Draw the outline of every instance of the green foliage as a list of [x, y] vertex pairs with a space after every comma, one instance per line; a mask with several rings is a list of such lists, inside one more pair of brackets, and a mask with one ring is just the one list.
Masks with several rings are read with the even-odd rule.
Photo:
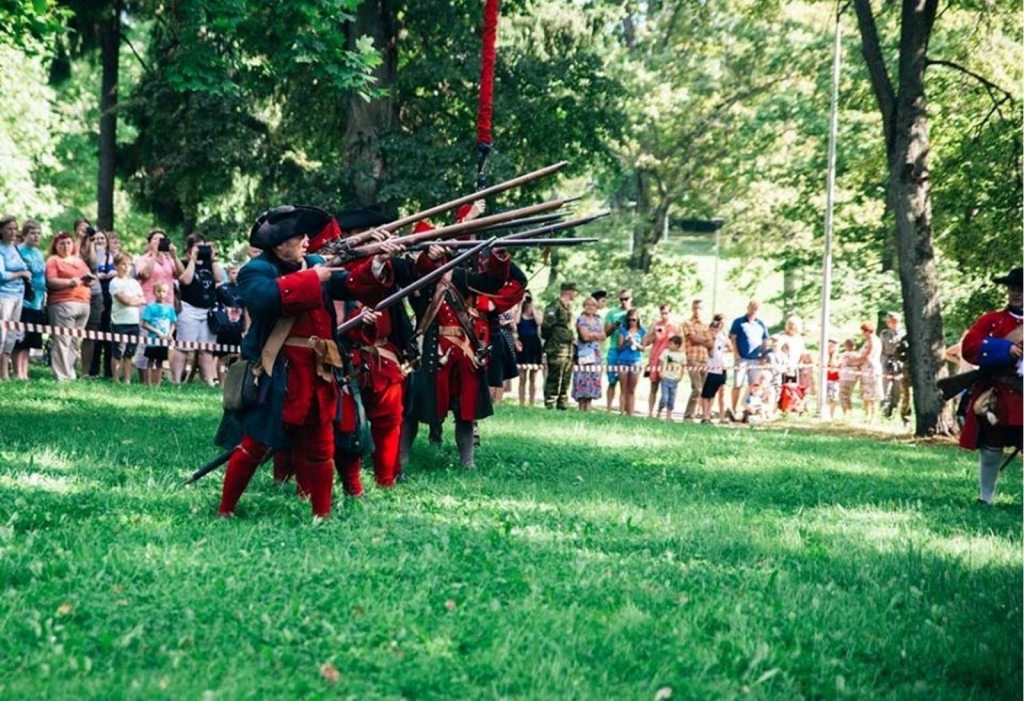
[[0, 398], [0, 695], [6, 698], [144, 696], [199, 697], [636, 698], [822, 698], [1018, 698], [1022, 694], [1020, 467], [1008, 468], [995, 508], [973, 507], [975, 459], [963, 450], [844, 435], [709, 427], [505, 407], [483, 424], [477, 471], [459, 471], [451, 447], [415, 446], [408, 482], [391, 491], [372, 490], [364, 501], [339, 501], [331, 520], [313, 525], [306, 503], [259, 471], [242, 500], [237, 520], [215, 519], [220, 484], [217, 473], [185, 490], [177, 485], [195, 464], [210, 455], [219, 399], [205, 387], [123, 388], [101, 383], [59, 383], [37, 379], [7, 386]]
[[[522, 9], [503, 4], [496, 56], [493, 132], [495, 149], [488, 166], [491, 183], [562, 160], [571, 161], [565, 176], [583, 175], [588, 167], [606, 158], [610, 142], [617, 138], [624, 118], [618, 101], [624, 92], [622, 84], [607, 73], [604, 28], [599, 15], [565, 13], [562, 3], [539, 2]], [[388, 163], [387, 178], [380, 191], [383, 200], [425, 206], [465, 193], [473, 188], [480, 61], [480, 3], [412, 2], [402, 11], [400, 68], [392, 92], [401, 116], [400, 128], [381, 141]], [[549, 181], [509, 193], [504, 199], [509, 205], [533, 201], [553, 185]]]
[[31, 55], [38, 55], [44, 52], [46, 46], [63, 31], [65, 22], [69, 14], [59, 0], [5, 0], [0, 6], [0, 46], [17, 48]]
[[[283, 110], [294, 94], [314, 89], [326, 100], [336, 100], [352, 91], [371, 96], [371, 71], [381, 59], [366, 41], [359, 41], [350, 49], [344, 28], [356, 3], [336, 0], [297, 0], [257, 5], [241, 0], [214, 1], [175, 6], [154, 22], [147, 62], [150, 68], [132, 92], [126, 116], [139, 133], [124, 161], [134, 197], [164, 222], [192, 227], [218, 210], [218, 203], [248, 189], [255, 200], [264, 199], [251, 191], [255, 184], [273, 188], [285, 169], [277, 166], [293, 145], [276, 141]], [[251, 217], [251, 211], [237, 214], [236, 231]]]

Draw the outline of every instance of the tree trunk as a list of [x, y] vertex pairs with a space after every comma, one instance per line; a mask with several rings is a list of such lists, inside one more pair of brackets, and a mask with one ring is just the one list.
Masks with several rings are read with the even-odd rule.
[[108, 231], [114, 227], [114, 194], [116, 159], [117, 100], [119, 61], [120, 31], [121, 0], [115, 0], [113, 6], [101, 25], [100, 34], [102, 71], [99, 107], [100, 113], [98, 157], [97, 206], [97, 227]]
[[[386, 163], [379, 145], [379, 137], [390, 130], [396, 121], [396, 105], [393, 97], [387, 96], [367, 101], [356, 95], [348, 99], [346, 107], [346, 127], [344, 137], [344, 165], [351, 189], [360, 205], [376, 204], [380, 185], [386, 174]], [[387, 86], [393, 83], [397, 65], [397, 36], [395, 12], [389, 0], [368, 0], [358, 6], [355, 21], [348, 26], [349, 45], [354, 49], [356, 40], [363, 35], [372, 37], [383, 61], [374, 71], [377, 86]]]
[[904, 312], [909, 336], [909, 361], [915, 408], [915, 435], [924, 436], [936, 432], [943, 406], [935, 381], [943, 369], [944, 338], [939, 296], [939, 287], [932, 241], [929, 170], [930, 143], [924, 79], [928, 43], [934, 20], [934, 1], [904, 0], [902, 11], [899, 74], [892, 156], [890, 160], [890, 181], [896, 218], [896, 242]]
[[654, 187], [654, 172], [645, 168], [638, 168], [635, 175], [636, 183], [636, 199], [632, 254], [629, 263], [629, 269], [645, 273], [650, 271], [653, 258], [653, 252], [663, 230], [668, 207], [662, 204], [655, 208], [652, 199], [652, 191]]
[[942, 360], [944, 341], [932, 237], [929, 172], [929, 132], [924, 83], [928, 44], [934, 23], [938, 0], [902, 0], [898, 79], [895, 90], [888, 74], [870, 0], [853, 0], [862, 40], [862, 50], [882, 118], [888, 161], [889, 179], [887, 204], [896, 218], [896, 247], [904, 313], [909, 341], [909, 363], [915, 410], [915, 435], [922, 436], [946, 430], [939, 422], [945, 416], [935, 381], [945, 370]]

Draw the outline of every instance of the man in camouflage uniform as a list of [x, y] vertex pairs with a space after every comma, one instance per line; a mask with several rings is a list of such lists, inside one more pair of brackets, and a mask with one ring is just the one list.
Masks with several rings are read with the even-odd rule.
[[560, 296], [546, 308], [541, 329], [541, 333], [545, 342], [544, 350], [547, 367], [547, 373], [544, 390], [544, 402], [546, 409], [568, 410], [568, 393], [572, 380], [575, 335], [573, 320], [572, 303], [578, 293], [575, 283], [565, 281], [560, 288]]

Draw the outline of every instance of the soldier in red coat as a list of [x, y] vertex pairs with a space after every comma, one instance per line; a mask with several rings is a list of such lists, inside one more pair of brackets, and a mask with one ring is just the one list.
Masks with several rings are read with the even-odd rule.
[[[341, 364], [340, 352], [333, 340], [335, 322], [334, 299], [356, 299], [370, 306], [382, 299], [391, 281], [391, 268], [386, 255], [376, 256], [347, 271], [325, 267], [320, 256], [306, 256], [309, 238], [336, 224], [330, 215], [313, 207], [283, 206], [261, 214], [250, 234], [250, 244], [263, 252], [241, 268], [238, 277], [239, 295], [253, 322], [242, 343], [242, 360], [254, 362], [261, 371], [259, 399], [232, 416], [244, 433], [227, 466], [219, 514], [231, 516], [244, 489], [269, 449], [288, 454], [302, 496], [310, 497], [314, 516], [322, 517], [330, 514], [334, 466], [334, 423], [340, 392], [333, 370]], [[368, 320], [376, 315], [367, 309]]]
[[961, 447], [979, 451], [979, 503], [989, 504], [993, 501], [1004, 449], [1010, 447], [1020, 450], [1022, 441], [1022, 415], [1024, 408], [1021, 386], [1022, 362], [1022, 313], [1024, 274], [1020, 266], [1005, 276], [994, 278], [993, 282], [1007, 286], [1007, 308], [984, 314], [972, 326], [962, 340], [962, 358], [985, 371], [984, 378], [973, 386], [960, 439]]
[[[463, 268], [451, 271], [442, 282], [410, 300], [423, 333], [422, 355], [419, 368], [410, 378], [410, 400], [403, 428], [401, 451], [407, 456], [418, 429], [418, 423], [427, 423], [434, 435], [440, 435], [440, 427], [449, 411], [455, 416], [455, 438], [463, 467], [472, 467], [474, 463], [473, 423], [494, 413], [485, 377], [489, 339], [487, 320], [480, 313], [476, 299], [480, 294], [513, 300], [517, 291], [507, 288], [511, 261], [506, 251], [493, 250], [478, 272]], [[415, 262], [419, 273], [424, 275], [439, 264], [428, 256], [422, 255]]]

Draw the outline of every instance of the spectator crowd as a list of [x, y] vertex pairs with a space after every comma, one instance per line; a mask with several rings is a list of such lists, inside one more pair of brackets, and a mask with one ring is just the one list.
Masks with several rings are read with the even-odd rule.
[[[185, 238], [183, 255], [162, 229], [150, 230], [144, 250], [136, 254], [123, 250], [117, 232], [97, 230], [85, 219], [76, 220], [72, 231], [58, 231], [42, 252], [40, 223], [30, 219], [19, 225], [15, 216], [0, 216], [0, 322], [19, 322], [69, 329], [72, 333], [50, 333], [44, 354], [44, 333], [0, 324], [0, 380], [27, 380], [30, 355], [34, 352], [47, 358], [54, 375], [59, 381], [104, 377], [130, 385], [134, 376], [146, 385], [159, 385], [166, 373], [171, 383], [179, 384], [197, 372], [204, 383], [215, 385], [233, 357], [212, 347], [238, 345], [244, 329], [244, 315], [237, 298], [235, 265], [222, 266], [217, 257], [217, 246], [196, 232]], [[123, 335], [114, 341], [95, 332]]]
[[[761, 303], [752, 299], [743, 314], [732, 319], [720, 313], [708, 314], [701, 299], [692, 300], [684, 317], [676, 316], [672, 302], [662, 302], [653, 321], [643, 318], [630, 289], [620, 289], [616, 304], [610, 308], [607, 291], [597, 290], [582, 300], [579, 311], [572, 310], [579, 291], [573, 283], [563, 283], [559, 298], [540, 314], [528, 293], [515, 318], [515, 341], [520, 366], [519, 403], [533, 405], [536, 400], [536, 374], [546, 373], [543, 401], [547, 408], [567, 409], [570, 395], [580, 411], [588, 411], [604, 397], [607, 412], [618, 411], [626, 415], [643, 414], [636, 406], [637, 388], [647, 382], [646, 417], [673, 419], [678, 405], [682, 418], [703, 423], [768, 421], [782, 414], [805, 414], [809, 397], [816, 396], [817, 361], [806, 343], [802, 319], [793, 315], [785, 320], [782, 331], [773, 335], [761, 315]], [[858, 396], [863, 417], [868, 422], [897, 415], [907, 425], [910, 417], [910, 382], [905, 371], [906, 343], [899, 314], [890, 311], [881, 334], [870, 321], [860, 325], [860, 337], [828, 341], [825, 398], [828, 417], [850, 419]]]
[[[196, 375], [209, 386], [217, 383], [234, 357], [205, 347], [197, 351], [189, 344], [237, 346], [245, 329], [245, 316], [236, 293], [237, 265], [220, 263], [216, 245], [197, 232], [185, 237], [183, 253], [160, 228], [149, 231], [144, 249], [136, 254], [123, 250], [117, 232], [97, 230], [85, 219], [76, 220], [72, 231], [58, 231], [42, 252], [40, 223], [0, 217], [0, 320], [142, 337], [143, 343], [51, 334], [44, 353], [44, 333], [0, 326], [0, 382], [13, 377], [27, 381], [30, 354], [46, 357], [57, 380], [104, 377], [128, 384], [134, 377], [146, 385], [160, 385], [165, 375], [176, 385]], [[606, 410], [630, 415], [643, 412], [635, 405], [641, 381], [647, 383], [646, 416], [669, 419], [681, 412], [683, 419], [708, 423], [728, 421], [757, 422], [806, 411], [808, 397], [815, 395], [815, 359], [806, 344], [801, 320], [794, 315], [785, 320], [781, 333], [771, 334], [756, 300], [750, 301], [744, 314], [731, 319], [720, 313], [709, 314], [702, 299], [692, 300], [684, 316], [677, 315], [671, 301], [660, 304], [655, 319], [643, 319], [630, 289], [622, 289], [610, 308], [607, 292], [596, 290], [577, 305], [578, 289], [566, 282], [557, 301], [540, 310], [530, 295], [501, 323], [516, 349], [519, 405], [536, 404], [538, 376], [542, 377], [544, 406], [568, 410], [570, 396], [580, 411], [591, 411], [603, 397]], [[860, 339], [828, 340], [826, 400], [829, 416], [850, 418], [858, 395], [866, 421], [897, 414], [906, 424], [910, 413], [909, 380], [904, 372], [905, 340], [898, 313], [890, 313], [880, 334], [870, 321], [860, 325]]]

